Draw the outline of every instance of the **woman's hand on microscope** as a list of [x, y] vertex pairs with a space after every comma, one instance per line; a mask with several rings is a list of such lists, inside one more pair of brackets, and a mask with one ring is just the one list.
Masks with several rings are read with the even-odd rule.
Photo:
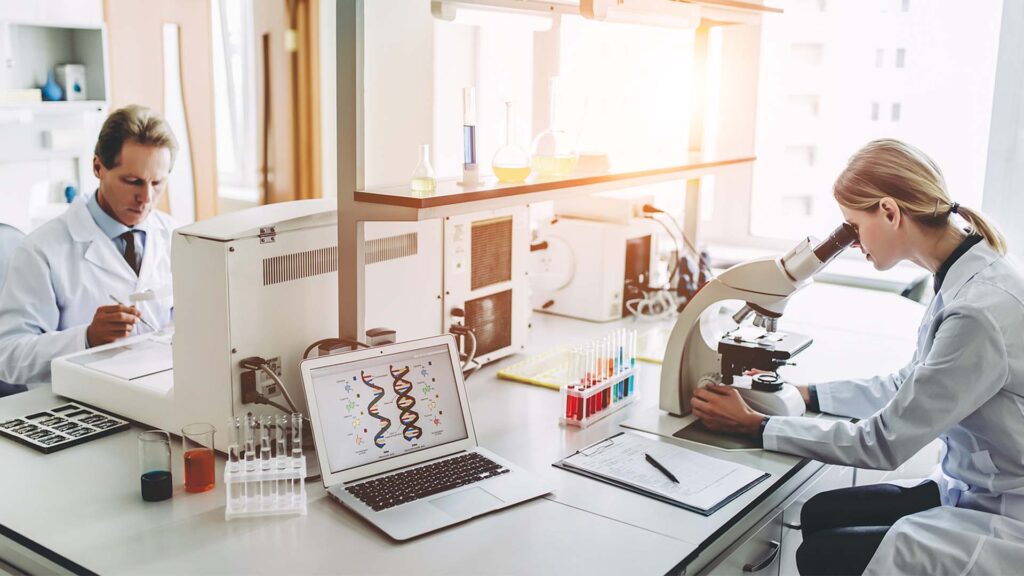
[[692, 400], [692, 411], [710, 430], [740, 434], [756, 438], [760, 432], [760, 425], [765, 415], [755, 411], [748, 406], [735, 389], [730, 386], [714, 384], [697, 389], [694, 393]]

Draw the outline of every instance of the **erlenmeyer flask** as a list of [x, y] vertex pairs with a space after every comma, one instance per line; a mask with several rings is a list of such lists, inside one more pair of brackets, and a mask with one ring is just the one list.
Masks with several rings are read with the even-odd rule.
[[410, 185], [413, 192], [419, 194], [429, 194], [436, 191], [436, 181], [435, 174], [430, 162], [429, 144], [422, 144], [419, 148], [419, 162], [413, 172]]
[[559, 126], [557, 115], [558, 84], [560, 80], [556, 77], [552, 77], [549, 82], [550, 109], [549, 122], [549, 128], [537, 135], [532, 144], [532, 165], [535, 175], [539, 178], [546, 179], [563, 178], [569, 176], [574, 171], [577, 160], [577, 156], [572, 139], [568, 133]]
[[506, 134], [505, 145], [496, 152], [492, 160], [492, 168], [495, 175], [501, 183], [519, 183], [524, 182], [531, 172], [530, 157], [527, 151], [522, 147], [514, 143], [514, 122], [513, 105], [512, 101], [506, 101]]

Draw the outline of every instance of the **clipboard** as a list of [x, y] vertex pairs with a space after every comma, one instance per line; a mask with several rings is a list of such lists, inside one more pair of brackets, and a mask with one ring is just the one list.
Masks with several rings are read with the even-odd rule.
[[[702, 454], [674, 444], [652, 440], [636, 434], [621, 432], [594, 444], [552, 464], [558, 468], [610, 484], [705, 516], [709, 516], [770, 476], [767, 472]], [[642, 458], [645, 453], [652, 453], [664, 464], [668, 465], [680, 482], [676, 485]]]

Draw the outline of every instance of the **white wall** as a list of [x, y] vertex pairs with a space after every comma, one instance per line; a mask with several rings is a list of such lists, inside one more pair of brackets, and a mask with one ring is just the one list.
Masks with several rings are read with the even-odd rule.
[[987, 169], [982, 210], [998, 225], [1008, 241], [1011, 253], [1020, 261], [1024, 261], [1024, 225], [1021, 221], [1024, 216], [1024, 48], [1020, 42], [1024, 29], [1024, 2], [1006, 1], [1003, 6], [1003, 15], [997, 65]]
[[416, 166], [418, 145], [433, 142], [434, 64], [433, 42], [434, 29], [429, 0], [373, 0], [364, 2], [364, 25], [365, 35], [363, 61], [364, 100], [364, 184], [368, 189], [407, 183]]

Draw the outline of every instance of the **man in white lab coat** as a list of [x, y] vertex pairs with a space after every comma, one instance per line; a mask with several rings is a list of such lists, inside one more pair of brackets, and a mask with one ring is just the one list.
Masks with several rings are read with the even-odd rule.
[[95, 149], [94, 172], [100, 183], [96, 194], [76, 200], [63, 215], [41, 226], [22, 241], [11, 260], [7, 280], [0, 291], [0, 381], [22, 386], [49, 382], [51, 359], [114, 341], [132, 334], [165, 327], [171, 323], [171, 236], [174, 225], [170, 216], [152, 209], [165, 188], [178, 146], [166, 121], [145, 107], [131, 106], [113, 112], [103, 124]]

